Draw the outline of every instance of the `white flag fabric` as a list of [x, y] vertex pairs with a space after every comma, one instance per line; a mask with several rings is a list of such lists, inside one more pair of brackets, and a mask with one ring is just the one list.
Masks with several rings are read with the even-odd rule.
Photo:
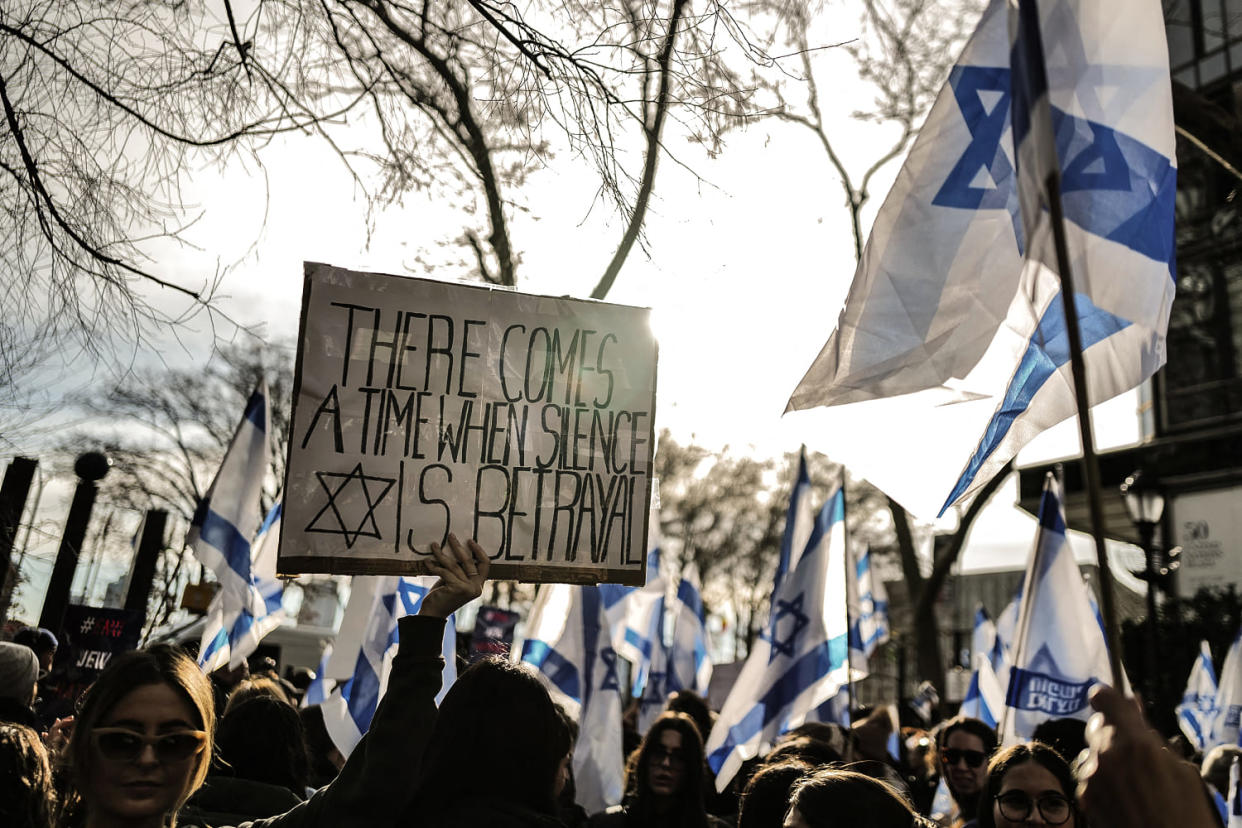
[[855, 680], [864, 677], [869, 668], [869, 659], [878, 647], [889, 640], [890, 631], [887, 612], [888, 604], [887, 594], [882, 582], [871, 566], [872, 559], [867, 547], [856, 550], [851, 550], [847, 575], [850, 627], [850, 659], [853, 670], [863, 672], [864, 676], [854, 675]]
[[315, 675], [303, 696], [301, 707], [306, 707], [321, 704], [327, 700], [329, 692], [329, 680], [327, 674], [327, 667], [333, 651], [333, 645], [329, 642], [325, 646], [316, 670]]
[[815, 515], [811, 498], [812, 490], [804, 446], [800, 451], [799, 458], [786, 519], [774, 585], [774, 592], [779, 590], [786, 574], [794, 568], [814, 529]]
[[529, 618], [521, 660], [534, 668], [554, 699], [579, 720], [579, 737], [573, 754], [573, 768], [578, 801], [590, 814], [620, 803], [623, 791], [622, 698], [617, 655], [607, 633], [604, 601], [598, 586], [541, 585]]
[[1175, 709], [1179, 725], [1184, 735], [1199, 752], [1206, 752], [1216, 711], [1218, 685], [1209, 644], [1205, 639], [1201, 644], [1200, 652], [1192, 667], [1182, 700]]
[[[631, 590], [625, 597], [620, 608], [621, 625], [611, 627], [613, 648], [633, 665], [631, 693], [640, 699], [652, 669], [662, 675], [666, 658], [663, 643], [663, 617], [667, 584], [660, 574], [660, 551], [658, 534], [653, 534], [652, 548], [648, 551], [646, 581], [643, 587]], [[653, 530], [659, 520], [652, 519]]]
[[1212, 722], [1211, 734], [1207, 745], [1208, 749], [1217, 745], [1224, 744], [1234, 745], [1242, 743], [1239, 732], [1239, 722], [1242, 717], [1242, 628], [1236, 635], [1223, 663], [1219, 678], [1219, 686], [1215, 704], [1216, 712]]
[[1056, 480], [1048, 474], [1038, 513], [1039, 528], [1025, 574], [1016, 641], [1012, 651], [1013, 665], [1009, 671], [1003, 739], [1005, 745], [1030, 739], [1038, 723], [1053, 718], [1087, 719], [1092, 712], [1087, 700], [1088, 690], [1097, 683], [1111, 683], [1109, 655], [1105, 637], [1067, 539], [1063, 508]]
[[[252, 546], [261, 525], [260, 497], [270, 458], [270, 410], [266, 382], [262, 380], [251, 395], [219, 469], [205, 496], [199, 501], [185, 540], [205, 567], [211, 570], [221, 586], [209, 607], [198, 659], [200, 667], [208, 673], [227, 664], [238, 666], [253, 649], [261, 635], [279, 625], [279, 584], [274, 577], [274, 558], [271, 578], [260, 579], [255, 570]], [[277, 505], [273, 521], [280, 519]]]
[[278, 500], [266, 517], [252, 546], [253, 557], [245, 603], [239, 605], [236, 591], [221, 588], [213, 598], [209, 606], [200, 646], [199, 665], [208, 674], [226, 664], [232, 667], [238, 666], [254, 653], [263, 638], [282, 624], [286, 617], [283, 607], [284, 584], [276, 577], [276, 563], [279, 544], [282, 503]]
[[998, 726], [1005, 703], [1005, 692], [992, 666], [989, 653], [979, 653], [973, 657], [974, 668], [968, 689], [959, 709], [959, 715], [971, 716], [984, 722], [994, 729]]
[[[347, 758], [369, 728], [377, 706], [386, 691], [392, 663], [399, 646], [398, 619], [417, 612], [423, 598], [438, 579], [434, 576], [405, 577], [395, 576], [354, 576], [354, 584], [365, 578], [373, 582], [370, 586], [355, 590], [360, 597], [371, 597], [370, 620], [355, 658], [355, 668], [351, 677], [334, 690], [322, 706], [326, 727], [334, 745]], [[442, 650], [445, 661], [441, 690], [435, 698], [438, 705], [457, 678], [455, 616], [451, 614], [446, 621]]]
[[984, 607], [980, 604], [976, 608], [971, 644], [971, 664], [981, 654], [986, 654], [989, 658], [997, 642], [998, 635], [996, 623], [991, 619]]
[[816, 708], [836, 696], [849, 679], [848, 626], [846, 615], [846, 546], [843, 491], [838, 487], [819, 512], [809, 539], [774, 593], [768, 623], [755, 642], [745, 664], [718, 717], [706, 745], [709, 764], [716, 776], [717, 789], [724, 790], [743, 762], [755, 756], [779, 734], [803, 723]]
[[682, 690], [690, 690], [706, 698], [713, 669], [709, 655], [705, 619], [698, 568], [692, 561], [685, 567], [677, 589], [675, 605], [675, 624], [673, 634], [673, 645], [669, 655], [667, 674], [667, 691], [671, 693]]
[[[1138, 0], [1020, 0], [1024, 20], [1037, 19], [1047, 51], [1033, 38], [1031, 25], [1015, 25], [1011, 42], [1005, 0], [992, 0], [950, 74], [874, 223], [837, 327], [791, 396], [788, 411], [917, 394], [923, 429], [889, 428], [881, 449], [891, 457], [921, 456], [923, 488], [935, 487], [944, 508], [971, 496], [1032, 437], [1076, 412], [1059, 285], [1039, 237], [1028, 246], [1022, 204], [1047, 219], [1029, 185], [1046, 164], [1059, 164], [1062, 198], [1092, 405], [1136, 386], [1165, 362], [1164, 338], [1174, 292], [1173, 225], [1176, 170], [1170, 79], [1160, 5]], [[843, 459], [921, 516], [931, 495], [904, 490], [899, 479], [908, 465], [860, 455], [861, 447]], [[868, 414], [877, 427], [909, 423], [912, 410], [873, 407]], [[1031, 68], [1040, 58], [1047, 83], [1040, 91]], [[1038, 256], [1028, 268], [1026, 253]]]

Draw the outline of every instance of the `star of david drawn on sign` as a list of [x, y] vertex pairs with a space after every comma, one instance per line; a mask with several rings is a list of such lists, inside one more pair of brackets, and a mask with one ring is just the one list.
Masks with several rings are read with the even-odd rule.
[[809, 624], [809, 618], [803, 611], [803, 592], [791, 601], [776, 599], [769, 626], [760, 636], [770, 643], [769, 664], [779, 655], [792, 657], [796, 650], [799, 637]]
[[327, 502], [305, 527], [304, 532], [338, 535], [343, 537], [347, 549], [351, 549], [360, 537], [383, 540], [373, 513], [396, 483], [396, 479], [367, 475], [359, 462], [349, 473], [325, 472], [314, 472], [327, 496]]
[[614, 649], [610, 647], [605, 647], [600, 651], [600, 655], [605, 671], [600, 687], [603, 690], [620, 690], [619, 678], [617, 671], [617, 655]]

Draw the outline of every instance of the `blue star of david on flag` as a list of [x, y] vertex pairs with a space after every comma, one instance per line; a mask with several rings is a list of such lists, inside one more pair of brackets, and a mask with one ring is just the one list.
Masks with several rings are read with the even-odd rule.
[[619, 677], [617, 669], [617, 652], [611, 647], [604, 647], [600, 652], [600, 657], [604, 667], [604, 675], [601, 681], [600, 690], [607, 690], [620, 691], [620, 686]]
[[[809, 618], [803, 611], [804, 593], [799, 593], [792, 601], [777, 599], [768, 628], [761, 633], [761, 637], [770, 643], [769, 662], [780, 656], [792, 657], [797, 649], [798, 638], [809, 624]], [[783, 636], [778, 633], [782, 628], [784, 632]]]

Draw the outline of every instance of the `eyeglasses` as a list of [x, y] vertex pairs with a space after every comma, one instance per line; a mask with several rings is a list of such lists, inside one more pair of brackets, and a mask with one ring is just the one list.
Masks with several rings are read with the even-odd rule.
[[178, 731], [148, 736], [126, 728], [114, 727], [99, 727], [92, 730], [91, 735], [94, 744], [104, 758], [116, 761], [134, 762], [139, 759], [148, 745], [152, 747], [157, 761], [164, 763], [183, 761], [203, 750], [207, 741], [207, 735], [204, 731], [192, 730]]
[[946, 766], [952, 766], [964, 760], [968, 767], [973, 768], [978, 768], [983, 764], [987, 757], [984, 752], [974, 750], [949, 748], [943, 750], [941, 753]]
[[659, 765], [667, 760], [670, 766], [674, 768], [683, 768], [686, 762], [685, 755], [680, 749], [672, 749], [662, 746], [655, 746], [652, 751], [651, 756], [652, 764]]
[[1003, 816], [1010, 821], [1019, 822], [1028, 818], [1032, 812], [1033, 807], [1037, 807], [1040, 815], [1046, 823], [1053, 825], [1063, 824], [1069, 819], [1072, 807], [1068, 799], [1060, 794], [1051, 793], [1042, 795], [1034, 800], [1022, 791], [1012, 791], [997, 797], [996, 801]]

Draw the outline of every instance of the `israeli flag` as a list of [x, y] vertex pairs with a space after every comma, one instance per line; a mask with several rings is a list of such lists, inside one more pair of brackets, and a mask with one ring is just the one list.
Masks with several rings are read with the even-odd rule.
[[794, 568], [815, 527], [815, 517], [811, 501], [812, 490], [804, 445], [800, 450], [797, 468], [786, 519], [774, 585], [774, 593], [779, 590], [786, 574]]
[[654, 602], [648, 617], [649, 627], [643, 640], [644, 652], [643, 662], [635, 666], [632, 694], [638, 701], [638, 711], [637, 728], [640, 733], [645, 733], [663, 711], [670, 690], [668, 673], [672, 652], [666, 645], [666, 624], [667, 610], [664, 596], [660, 595]]
[[758, 637], [708, 739], [705, 750], [719, 790], [725, 789], [743, 762], [755, 756], [779, 734], [803, 723], [815, 709], [838, 694], [849, 678], [845, 532], [843, 492], [839, 487], [819, 512], [809, 538], [774, 593], [768, 623]]
[[1215, 716], [1218, 687], [1209, 644], [1205, 639], [1201, 644], [1200, 652], [1191, 670], [1182, 700], [1175, 709], [1179, 725], [1183, 733], [1198, 752], [1207, 752], [1212, 723]]
[[850, 551], [847, 583], [850, 624], [850, 659], [852, 668], [865, 674], [869, 667], [869, 659], [878, 647], [889, 640], [890, 631], [887, 612], [888, 600], [883, 583], [875, 573], [871, 565], [872, 559], [867, 548], [863, 547], [860, 551]]
[[998, 726], [1005, 704], [1005, 691], [992, 666], [989, 653], [984, 652], [973, 656], [974, 668], [968, 688], [959, 710], [959, 715], [971, 716], [984, 722], [994, 729]]
[[[369, 728], [376, 709], [386, 690], [393, 660], [399, 645], [398, 619], [417, 613], [423, 598], [437, 581], [435, 576], [404, 577], [394, 576], [355, 576], [352, 581], [371, 580], [370, 588], [354, 589], [350, 597], [370, 598], [369, 622], [356, 656], [353, 675], [336, 689], [323, 704], [325, 724], [333, 743], [347, 758]], [[455, 616], [451, 614], [446, 621], [442, 650], [445, 660], [442, 687], [436, 698], [437, 705], [456, 679], [456, 637]]]
[[[1076, 413], [1055, 259], [1049, 256], [1045, 170], [1058, 170], [1088, 376], [1088, 399], [1095, 405], [1139, 384], [1164, 363], [1167, 321], [1174, 294], [1175, 142], [1164, 22], [1159, 4], [1137, 0], [1020, 0], [1011, 36], [1005, 0], [992, 0], [950, 74], [878, 215], [835, 330], [791, 396], [788, 411], [919, 394], [900, 406], [866, 406], [869, 422], [883, 426], [908, 423], [916, 405], [924, 429], [892, 428], [882, 448], [891, 458], [922, 457], [919, 488], [940, 492], [941, 510], [974, 494], [1033, 436]], [[844, 459], [919, 515], [928, 513], [928, 501], [900, 479], [909, 465], [858, 452]]]
[[[660, 575], [660, 549], [658, 533], [651, 535], [653, 546], [648, 553], [645, 586], [628, 592], [620, 608], [621, 624], [611, 627], [614, 650], [632, 664], [632, 695], [641, 699], [654, 671], [656, 687], [653, 692], [660, 697], [659, 704], [663, 704], [662, 690], [666, 652], [664, 645], [664, 620], [667, 583]], [[653, 532], [659, 520], [652, 519]]]
[[334, 646], [329, 642], [325, 646], [316, 670], [315, 675], [303, 696], [301, 708], [324, 703], [328, 697], [328, 679], [327, 674], [328, 666]]
[[1087, 719], [1092, 712], [1087, 701], [1088, 690], [1096, 683], [1109, 683], [1110, 661], [1105, 637], [1066, 537], [1064, 513], [1057, 481], [1048, 474], [1038, 514], [1039, 528], [1024, 580], [1022, 604], [1006, 691], [1003, 740], [1007, 744], [1030, 739], [1036, 726], [1044, 720], [1056, 718]]
[[275, 566], [273, 558], [271, 577], [256, 571], [252, 545], [261, 526], [260, 498], [270, 456], [270, 409], [265, 379], [252, 393], [220, 467], [208, 491], [196, 508], [186, 540], [204, 566], [212, 571], [221, 586], [208, 609], [207, 622], [200, 645], [199, 665], [207, 674], [227, 664], [238, 666], [252, 652], [260, 635], [280, 624], [278, 614], [266, 625], [258, 621], [279, 612], [279, 583], [274, 580]]
[[971, 662], [981, 654], [986, 654], [990, 655], [997, 641], [997, 625], [991, 618], [982, 604], [977, 604], [971, 642]]
[[690, 690], [705, 698], [710, 684], [713, 666], [708, 653], [707, 635], [698, 568], [692, 561], [684, 567], [676, 594], [673, 644], [669, 654], [667, 674], [667, 690], [669, 694], [682, 690]]
[[620, 804], [624, 787], [622, 733], [622, 693], [617, 654], [607, 633], [603, 602], [599, 587], [545, 584], [540, 588], [530, 615], [521, 660], [534, 668], [554, 699], [579, 720], [579, 738], [573, 754], [573, 768], [578, 802], [590, 814]]
[[1215, 701], [1216, 711], [1212, 721], [1211, 733], [1206, 749], [1222, 744], [1242, 744], [1239, 731], [1239, 721], [1242, 716], [1242, 628], [1236, 635], [1223, 663], [1220, 675], [1219, 687]]

